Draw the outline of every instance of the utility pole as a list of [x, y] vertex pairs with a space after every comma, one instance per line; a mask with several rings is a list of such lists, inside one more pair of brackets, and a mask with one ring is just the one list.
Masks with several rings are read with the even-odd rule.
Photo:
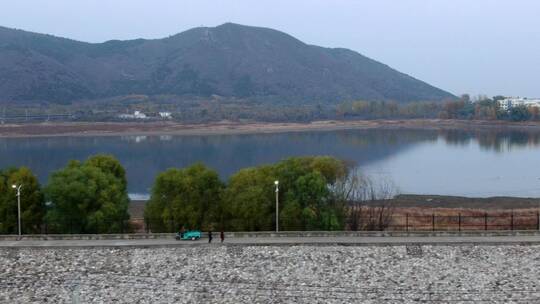
[[279, 232], [279, 182], [277, 179], [274, 183], [275, 184], [275, 188], [276, 206], [276, 232]]

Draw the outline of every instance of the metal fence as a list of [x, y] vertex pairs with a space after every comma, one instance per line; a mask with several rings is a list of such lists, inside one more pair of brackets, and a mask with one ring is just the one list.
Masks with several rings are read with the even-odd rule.
[[[505, 213], [495, 213], [471, 214], [463, 215], [459, 213], [450, 215], [430, 214], [394, 214], [382, 216], [367, 216], [347, 218], [342, 231], [478, 231], [499, 230], [503, 231], [520, 230], [540, 230], [540, 213], [515, 213], [511, 212]], [[54, 223], [43, 222], [40, 226], [29, 229], [23, 224], [22, 234], [96, 234], [119, 233], [170, 233], [179, 231], [183, 226], [185, 229], [220, 230], [224, 227], [228, 231], [238, 231], [229, 227], [225, 222], [223, 226], [218, 224], [210, 225], [206, 227], [185, 227], [182, 223], [171, 221], [165, 223], [161, 220], [155, 220], [140, 218], [132, 218], [128, 220], [102, 222], [99, 226], [89, 227], [74, 221], [64, 222], [62, 226]], [[291, 225], [289, 220], [287, 226], [280, 225], [280, 231], [328, 231], [323, 225], [318, 228], [310, 227], [301, 222]], [[258, 224], [247, 230], [260, 231], [274, 231], [276, 227], [274, 221], [266, 224]], [[16, 227], [6, 231], [0, 231], [0, 234], [18, 234]]]
[[[502, 213], [498, 213], [488, 213], [469, 215], [471, 214], [463, 215], [461, 213], [449, 215], [431, 214], [399, 214], [387, 215], [379, 217], [375, 216], [365, 216], [352, 218], [348, 218], [342, 230], [347, 231], [459, 231], [500, 230], [504, 231], [521, 230], [540, 230], [540, 213], [512, 213], [514, 212]], [[183, 224], [172, 222], [166, 223], [144, 219], [134, 219], [132, 220], [139, 223], [133, 227], [136, 231], [143, 231], [147, 233], [156, 232], [171, 232], [178, 231]], [[326, 230], [323, 225], [316, 229], [312, 227], [307, 227], [301, 223], [297, 225], [288, 224], [287, 227], [280, 225], [280, 231], [303, 231]], [[271, 231], [275, 230], [275, 223], [258, 226], [255, 231]], [[235, 231], [230, 228], [226, 231]], [[219, 227], [215, 226], [212, 228], [219, 229]]]
[[390, 216], [388, 221], [381, 221], [371, 218], [362, 218], [360, 222], [365, 224], [354, 230], [382, 230], [405, 231], [453, 231], [490, 230], [540, 230], [540, 215], [537, 211], [536, 213], [500, 213], [492, 214], [488, 213], [469, 215], [463, 215], [459, 213], [454, 215], [445, 215], [429, 214], [415, 215], [411, 214], [397, 215]]

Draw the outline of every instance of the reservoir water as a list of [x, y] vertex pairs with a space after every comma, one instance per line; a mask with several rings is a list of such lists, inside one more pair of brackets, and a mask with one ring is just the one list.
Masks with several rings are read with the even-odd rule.
[[363, 172], [372, 176], [392, 180], [399, 188], [401, 193], [432, 194], [487, 197], [502, 196], [540, 197], [540, 133], [517, 131], [492, 131], [378, 130], [351, 130], [266, 134], [186, 136], [90, 136], [68, 137], [0, 138], [0, 168], [12, 166], [27, 166], [35, 172], [44, 185], [52, 172], [63, 167], [71, 159], [83, 160], [92, 154], [109, 153], [117, 157], [126, 169], [129, 184], [128, 189], [133, 198], [147, 196], [157, 173], [172, 167], [183, 167], [200, 161], [217, 170], [225, 181], [234, 172], [245, 167], [275, 162], [287, 157], [305, 155], [330, 155], [356, 162]]

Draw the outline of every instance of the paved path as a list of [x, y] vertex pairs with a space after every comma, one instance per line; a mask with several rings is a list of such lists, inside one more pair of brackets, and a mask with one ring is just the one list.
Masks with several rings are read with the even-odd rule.
[[[464, 244], [487, 245], [519, 244], [528, 245], [540, 245], [540, 236], [502, 236], [480, 237], [446, 236], [448, 237], [254, 237], [228, 238], [223, 245], [233, 246], [236, 245], [275, 245], [280, 246], [303, 245], [323, 246], [328, 245], [358, 246], [379, 245], [383, 246], [394, 245], [457, 245]], [[166, 247], [189, 246], [220, 246], [219, 239], [214, 238], [213, 244], [208, 244], [207, 239], [202, 239], [198, 241], [177, 241], [173, 239], [147, 239], [125, 240], [32, 240], [10, 241], [0, 241], [0, 248], [13, 247], [63, 247], [67, 248], [80, 247]]]

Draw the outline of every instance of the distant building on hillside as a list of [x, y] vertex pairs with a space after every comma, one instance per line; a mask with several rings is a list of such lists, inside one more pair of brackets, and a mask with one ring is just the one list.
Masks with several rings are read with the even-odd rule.
[[134, 113], [132, 114], [120, 114], [118, 117], [122, 119], [145, 119], [147, 118], [146, 114], [143, 113], [139, 111], [134, 111]]
[[532, 107], [536, 107], [540, 108], [540, 98], [533, 98], [533, 99], [517, 97], [509, 97], [498, 101], [501, 109], [505, 110], [509, 110], [513, 107], [520, 106]]
[[159, 112], [160, 117], [164, 119], [168, 119], [172, 118], [172, 116], [171, 112]]

